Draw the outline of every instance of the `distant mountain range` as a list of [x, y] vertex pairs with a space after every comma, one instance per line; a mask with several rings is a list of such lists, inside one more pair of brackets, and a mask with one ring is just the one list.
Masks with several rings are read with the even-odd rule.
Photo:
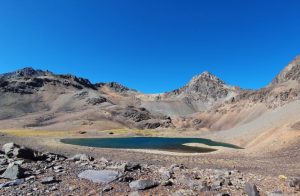
[[[70, 75], [58, 75], [49, 71], [37, 70], [29, 67], [9, 73], [0, 75], [0, 120], [14, 122], [4, 126], [38, 127], [48, 129], [74, 129], [87, 125], [91, 128], [99, 129], [126, 128], [152, 129], [159, 128], [171, 128], [204, 130], [215, 130], [228, 129], [240, 124], [254, 120], [267, 111], [277, 108], [299, 99], [300, 89], [300, 57], [298, 57], [289, 64], [282, 71], [268, 86], [259, 90], [246, 90], [226, 84], [220, 79], [208, 72], [203, 73], [192, 78], [190, 82], [184, 86], [173, 91], [159, 94], [144, 94], [115, 82], [93, 84], [87, 79]], [[251, 116], [255, 111], [259, 111], [257, 115]], [[221, 113], [223, 117], [217, 118]]]

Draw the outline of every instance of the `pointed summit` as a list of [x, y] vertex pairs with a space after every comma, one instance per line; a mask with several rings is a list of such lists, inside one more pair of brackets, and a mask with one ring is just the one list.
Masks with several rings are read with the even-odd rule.
[[36, 70], [31, 67], [26, 67], [21, 69], [20, 69], [13, 72], [8, 73], [0, 75], [0, 77], [7, 78], [13, 78], [28, 77], [32, 77], [45, 76], [47, 72], [40, 70]]
[[171, 95], [173, 95], [183, 97], [187, 97], [189, 100], [204, 102], [212, 105], [219, 100], [227, 99], [227, 98], [232, 96], [236, 90], [234, 87], [224, 84], [226, 83], [211, 73], [207, 71], [206, 71], [202, 73], [193, 77], [188, 84], [183, 87], [172, 92], [171, 91]]
[[298, 55], [294, 60], [285, 67], [271, 83], [270, 86], [286, 82], [292, 80], [300, 81], [300, 55]]
[[209, 85], [210, 84], [214, 84], [223, 85], [226, 83], [211, 73], [207, 71], [204, 71], [204, 72], [198, 75], [193, 77], [192, 79], [188, 84], [188, 86], [195, 85], [195, 84], [204, 83]]

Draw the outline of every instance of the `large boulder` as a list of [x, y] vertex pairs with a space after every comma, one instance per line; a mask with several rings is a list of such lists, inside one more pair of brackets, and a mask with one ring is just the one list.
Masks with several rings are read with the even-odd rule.
[[134, 181], [129, 184], [129, 185], [132, 191], [133, 189], [133, 191], [144, 190], [149, 189], [155, 187], [159, 185], [159, 183], [155, 181], [151, 180], [136, 180], [138, 181]]
[[18, 147], [19, 147], [19, 146], [13, 143], [6, 143], [8, 144], [4, 144], [2, 147], [2, 149], [6, 156], [7, 155], [8, 157], [12, 157], [13, 155], [13, 150]]
[[35, 154], [33, 150], [25, 147], [21, 147], [19, 148], [15, 148], [13, 151], [13, 156], [17, 158], [27, 159], [30, 160], [34, 160], [36, 159]]
[[12, 157], [25, 159], [34, 160], [36, 159], [35, 154], [35, 152], [31, 149], [21, 146], [18, 145], [13, 143], [8, 143], [3, 145], [2, 149], [7, 157], [12, 158]]
[[10, 164], [9, 164], [7, 168], [3, 174], [2, 173], [1, 178], [9, 179], [13, 180], [21, 178], [25, 177], [24, 176], [24, 169], [19, 166], [18, 164], [12, 163]]
[[112, 182], [116, 180], [121, 176], [119, 172], [111, 170], [103, 170], [99, 171], [95, 170], [87, 170], [82, 172], [77, 176], [82, 179], [86, 179], [91, 181], [95, 183], [101, 183], [106, 184]]

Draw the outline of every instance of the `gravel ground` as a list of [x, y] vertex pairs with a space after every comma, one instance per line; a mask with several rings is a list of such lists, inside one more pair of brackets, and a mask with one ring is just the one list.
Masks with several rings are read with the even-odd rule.
[[[55, 141], [49, 141], [45, 139], [29, 138], [16, 138], [2, 135], [0, 144], [14, 141], [15, 143], [29, 147], [39, 151], [46, 151], [61, 154], [67, 157], [80, 153], [85, 153], [96, 158], [96, 161], [90, 162], [74, 162], [63, 160], [59, 160], [52, 162], [33, 162], [25, 163], [21, 166], [33, 171], [42, 170], [41, 174], [34, 175], [35, 179], [30, 180], [22, 185], [0, 189], [0, 195], [102, 195], [129, 195], [134, 193], [129, 184], [131, 180], [150, 179], [161, 184], [151, 189], [137, 192], [141, 195], [170, 195], [181, 192], [185, 193], [180, 195], [188, 195], [188, 191], [192, 191], [190, 195], [214, 195], [227, 193], [231, 195], [245, 195], [244, 187], [246, 183], [255, 184], [262, 195], [269, 195], [269, 193], [276, 191], [281, 191], [286, 195], [300, 195], [300, 193], [295, 188], [289, 187], [288, 181], [294, 177], [300, 176], [300, 164], [299, 142], [278, 152], [256, 156], [247, 154], [243, 152], [227, 153], [220, 154], [216, 153], [193, 156], [188, 156], [166, 155], [137, 152], [115, 150], [90, 148], [60, 144]], [[111, 169], [115, 170], [125, 162], [132, 162], [140, 164], [142, 169], [129, 172], [125, 175], [128, 179], [107, 184], [101, 184], [78, 178], [78, 174], [83, 171], [90, 169], [96, 170]], [[231, 181], [238, 182], [233, 186], [223, 185], [221, 189], [211, 190], [207, 192], [200, 191], [199, 184], [205, 183], [210, 187], [219, 180], [228, 179], [228, 172], [234, 173], [229, 177]], [[172, 175], [172, 186], [162, 186], [164, 182], [159, 171], [162, 167], [169, 171], [175, 163], [180, 166]], [[42, 178], [54, 176], [59, 182], [45, 185], [41, 183]], [[60, 166], [64, 169], [60, 172], [55, 172], [53, 167]], [[287, 176], [287, 179], [279, 178], [279, 175]], [[0, 183], [7, 181], [2, 179]]]

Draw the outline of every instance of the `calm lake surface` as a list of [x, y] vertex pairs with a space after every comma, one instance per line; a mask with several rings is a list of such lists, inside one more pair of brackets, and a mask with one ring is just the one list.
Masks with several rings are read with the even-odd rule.
[[[126, 149], [141, 149], [160, 150], [173, 152], [196, 153], [203, 153], [215, 151], [214, 146], [221, 146], [231, 148], [240, 148], [234, 145], [225, 143], [217, 142], [211, 140], [199, 138], [176, 138], [154, 137], [127, 137], [125, 138], [93, 138], [71, 139], [62, 139], [61, 142], [68, 144], [84, 146], [91, 147], [105, 148]], [[185, 143], [198, 143], [205, 144], [211, 146], [211, 148], [194, 147], [184, 146]]]

